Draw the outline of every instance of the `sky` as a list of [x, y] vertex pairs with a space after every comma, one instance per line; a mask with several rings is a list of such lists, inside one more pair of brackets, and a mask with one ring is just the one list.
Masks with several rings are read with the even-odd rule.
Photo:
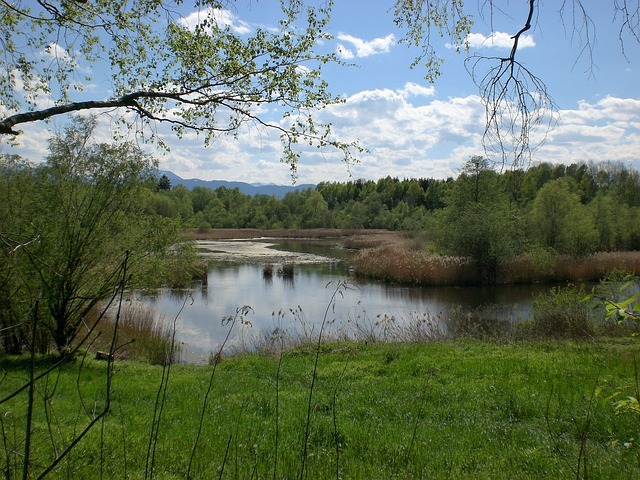
[[[526, 17], [528, 1], [496, 1], [493, 15], [476, 16], [469, 39], [470, 53], [457, 54], [447, 38], [434, 38], [434, 46], [444, 60], [441, 77], [431, 84], [424, 79], [425, 68], [410, 66], [418, 51], [398, 42], [405, 33], [394, 25], [389, 2], [374, 0], [336, 0], [328, 30], [334, 38], [321, 47], [355, 65], [347, 67], [332, 66], [324, 72], [330, 89], [346, 101], [319, 111], [316, 118], [333, 125], [335, 137], [344, 141], [358, 140], [369, 151], [359, 156], [360, 164], [345, 165], [337, 152], [303, 152], [297, 171], [297, 183], [342, 182], [360, 178], [374, 180], [388, 176], [403, 178], [444, 178], [457, 175], [463, 163], [473, 155], [484, 155], [481, 139], [484, 126], [484, 110], [477, 87], [464, 67], [465, 56], [474, 54], [506, 56], [511, 48], [511, 37], [522, 25]], [[619, 39], [619, 19], [613, 17], [612, 2], [586, 2], [595, 30], [589, 32], [593, 47], [592, 62], [581, 48], [586, 31], [574, 28], [570, 10], [559, 15], [559, 2], [542, 2], [531, 29], [520, 41], [518, 59], [546, 83], [548, 92], [558, 106], [558, 124], [550, 131], [532, 132], [532, 144], [544, 138], [544, 143], [533, 152], [532, 162], [569, 163], [584, 161], [617, 161], [640, 169], [640, 45], [636, 39], [625, 35], [624, 54]], [[180, 140], [160, 127], [159, 132], [170, 148], [169, 153], [150, 146], [144, 146], [159, 160], [161, 169], [169, 170], [185, 178], [283, 184], [292, 183], [290, 168], [280, 161], [281, 150], [278, 134], [250, 127], [241, 130], [236, 138], [221, 137], [206, 149], [197, 135], [187, 134]], [[233, 8], [224, 12], [224, 19], [238, 34], [248, 34], [256, 28], [276, 25], [279, 12], [273, 1], [238, 0]], [[18, 153], [33, 160], [46, 156], [46, 136], [62, 122], [62, 117], [49, 124], [26, 125], [18, 147], [1, 146], [0, 153]], [[104, 89], [99, 84], [87, 88], [87, 95], [104, 96]], [[180, 13], [188, 20], [198, 13], [183, 5]], [[109, 125], [105, 125], [102, 133], [107, 137]], [[277, 118], [278, 111], [264, 113]], [[469, 7], [484, 3], [468, 1]], [[500, 160], [490, 153], [490, 160]]]

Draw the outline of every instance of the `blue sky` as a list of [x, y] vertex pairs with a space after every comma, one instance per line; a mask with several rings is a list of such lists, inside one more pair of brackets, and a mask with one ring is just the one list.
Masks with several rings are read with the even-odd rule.
[[[342, 140], [358, 140], [370, 151], [360, 157], [362, 163], [348, 167], [340, 162], [338, 153], [309, 151], [303, 155], [298, 168], [298, 182], [345, 181], [355, 178], [377, 179], [385, 176], [442, 178], [456, 174], [460, 167], [470, 156], [484, 153], [480, 142], [484, 124], [484, 111], [476, 88], [464, 66], [465, 53], [457, 54], [448, 46], [449, 38], [436, 38], [435, 47], [445, 60], [441, 76], [433, 86], [424, 80], [422, 67], [408, 68], [418, 51], [398, 43], [403, 33], [393, 24], [389, 1], [337, 0], [328, 30], [335, 38], [319, 48], [337, 52], [355, 67], [330, 67], [325, 74], [333, 92], [341, 95], [347, 102], [320, 111], [317, 117], [334, 125], [335, 135]], [[640, 91], [637, 86], [640, 67], [640, 48], [636, 40], [627, 36], [623, 57], [618, 36], [619, 22], [614, 22], [612, 2], [586, 2], [596, 30], [590, 32], [593, 48], [593, 65], [580, 50], [585, 31], [573, 30], [571, 11], [565, 11], [564, 22], [557, 10], [559, 2], [542, 2], [533, 28], [521, 42], [517, 58], [546, 83], [549, 92], [559, 107], [558, 126], [548, 133], [544, 144], [533, 153], [534, 162], [570, 163], [580, 161], [614, 160], [640, 167]], [[280, 143], [276, 134], [250, 127], [241, 131], [237, 139], [222, 138], [206, 149], [195, 135], [186, 135], [181, 141], [169, 134], [163, 136], [172, 151], [151, 150], [160, 161], [160, 167], [189, 178], [216, 179], [285, 184], [291, 181], [289, 168], [280, 162]], [[528, 1], [493, 2], [507, 9], [494, 11], [492, 40], [489, 19], [476, 18], [470, 39], [471, 53], [506, 56], [509, 50], [509, 37], [523, 24]], [[277, 19], [274, 2], [239, 0], [233, 9], [225, 12], [225, 20], [240, 32], [249, 32], [258, 26], [276, 25]], [[42, 156], [46, 145], [41, 140], [46, 126], [34, 125], [23, 129], [39, 135], [22, 135], [23, 146], [10, 150], [31, 158]], [[183, 7], [181, 14], [186, 18], [195, 12]], [[100, 95], [104, 90], [97, 88], [86, 93]], [[540, 139], [543, 132], [534, 132], [533, 140]], [[484, 2], [467, 2], [471, 7]]]

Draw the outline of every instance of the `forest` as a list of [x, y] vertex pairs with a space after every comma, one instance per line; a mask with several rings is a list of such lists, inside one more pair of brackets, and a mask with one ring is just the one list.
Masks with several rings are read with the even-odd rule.
[[213, 228], [297, 229], [304, 228], [377, 229], [424, 231], [443, 253], [465, 255], [470, 253], [464, 243], [479, 238], [499, 239], [516, 253], [539, 247], [574, 256], [582, 256], [598, 251], [636, 250], [640, 248], [640, 174], [634, 169], [617, 162], [594, 162], [566, 165], [541, 162], [526, 169], [498, 171], [483, 156], [474, 156], [462, 165], [460, 174], [456, 178], [438, 179], [429, 178], [403, 179], [388, 177], [376, 181], [359, 179], [346, 182], [322, 182], [313, 189], [288, 193], [280, 200], [274, 197], [243, 195], [238, 189], [197, 187], [190, 191], [180, 185], [172, 187], [166, 178], [159, 179], [154, 189], [149, 191], [144, 208], [147, 213], [178, 220], [186, 227], [202, 230]]

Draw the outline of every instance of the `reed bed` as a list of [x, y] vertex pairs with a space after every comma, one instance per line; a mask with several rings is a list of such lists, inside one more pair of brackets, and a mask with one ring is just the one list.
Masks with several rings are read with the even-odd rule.
[[[120, 310], [117, 328], [116, 343], [113, 350], [114, 357], [121, 360], [141, 360], [153, 365], [164, 365], [179, 362], [181, 358], [181, 346], [173, 341], [174, 333], [173, 328], [163, 315], [159, 315], [152, 307], [130, 302], [126, 302]], [[117, 311], [113, 309], [100, 321], [94, 338], [90, 339], [89, 343], [92, 351], [109, 351], [116, 327], [116, 319]], [[92, 312], [89, 316], [97, 316], [97, 312]], [[87, 323], [92, 324], [89, 318]]]
[[501, 283], [569, 282], [588, 281], [597, 281], [615, 271], [623, 271], [629, 274], [640, 275], [640, 252], [629, 251], [627, 252], [600, 252], [585, 257], [551, 256], [542, 261], [534, 255], [528, 254], [522, 255], [504, 265], [500, 273]]
[[426, 285], [452, 285], [476, 283], [478, 275], [472, 267], [470, 260], [461, 257], [445, 256], [413, 251], [401, 242], [364, 250], [355, 259], [355, 273], [360, 276], [407, 284]]
[[[416, 251], [410, 248], [407, 242], [401, 240], [361, 251], [354, 261], [356, 275], [399, 283], [432, 286], [481, 284], [483, 279], [480, 272], [469, 258], [435, 255], [424, 250]], [[636, 275], [640, 274], [640, 252], [601, 252], [579, 258], [562, 255], [523, 254], [500, 266], [496, 281], [500, 284], [593, 281], [597, 281], [613, 271], [622, 271]]]

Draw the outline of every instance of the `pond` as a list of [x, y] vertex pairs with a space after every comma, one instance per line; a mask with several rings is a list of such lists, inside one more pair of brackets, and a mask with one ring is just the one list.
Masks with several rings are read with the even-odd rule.
[[[300, 242], [261, 239], [229, 241], [204, 241], [199, 243], [201, 254], [210, 261], [207, 284], [195, 286], [189, 290], [162, 289], [152, 294], [138, 295], [141, 302], [152, 306], [170, 322], [177, 318], [177, 337], [184, 345], [184, 356], [190, 361], [206, 361], [210, 352], [216, 351], [227, 336], [231, 325], [222, 319], [233, 315], [244, 306], [250, 307], [242, 325], [236, 321], [226, 347], [250, 347], [257, 337], [277, 328], [291, 335], [312, 337], [317, 334], [323, 321], [328, 324], [327, 331], [335, 335], [346, 335], [352, 338], [381, 337], [389, 333], [390, 328], [419, 320], [433, 322], [436, 329], [442, 328], [437, 324], [455, 308], [472, 308], [495, 306], [511, 319], [528, 318], [534, 294], [549, 290], [549, 285], [516, 285], [489, 287], [419, 287], [394, 285], [354, 278], [344, 260], [349, 253], [340, 248], [324, 245], [310, 245]], [[293, 265], [294, 275], [287, 275], [286, 265]], [[271, 266], [271, 275], [264, 273]]]

